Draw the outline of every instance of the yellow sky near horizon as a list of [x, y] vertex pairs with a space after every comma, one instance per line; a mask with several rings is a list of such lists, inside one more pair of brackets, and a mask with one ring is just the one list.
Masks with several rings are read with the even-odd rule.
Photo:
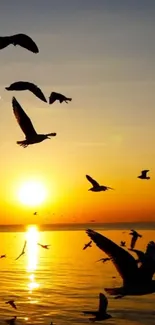
[[[154, 57], [155, 52], [154, 29], [155, 5], [149, 3], [146, 7], [137, 8], [135, 4], [127, 2], [122, 9], [119, 0], [117, 5], [111, 3], [96, 1], [96, 5], [91, 1], [84, 4], [80, 0], [79, 7], [67, 0], [65, 8], [52, 0], [50, 5], [48, 1], [43, 9], [40, 1], [35, 13], [29, 0], [25, 9], [20, 3], [13, 12], [4, 6], [2, 10], [3, 16], [0, 26], [2, 27], [2, 36], [12, 34], [20, 31], [30, 35], [36, 42], [41, 52], [35, 55], [19, 47], [9, 47], [0, 51], [0, 67], [1, 71], [0, 90], [0, 173], [1, 186], [0, 197], [0, 224], [28, 223], [33, 222], [46, 223], [87, 222], [93, 218], [98, 222], [137, 221], [155, 221], [154, 189], [155, 185], [155, 153], [154, 149], [155, 139], [155, 101], [154, 92], [155, 80]], [[24, 135], [18, 126], [12, 111], [11, 101], [14, 95], [32, 121], [38, 133], [57, 132], [57, 136], [51, 139], [24, 149], [17, 145], [16, 141], [24, 139]], [[57, 91], [73, 98], [72, 103], [61, 105], [57, 103], [50, 105], [42, 102], [32, 94], [27, 92], [6, 92], [5, 87], [18, 80], [27, 80], [35, 83], [42, 89], [47, 99], [52, 91]], [[28, 180], [35, 180], [41, 182], [47, 191], [48, 197], [41, 206], [25, 206], [19, 201], [18, 190]], [[90, 175], [102, 184], [113, 187], [115, 191], [96, 193], [89, 192], [90, 185], [85, 177], [86, 173]], [[149, 169], [151, 180], [143, 181], [137, 178], [142, 169]], [[24, 16], [20, 13], [24, 11], [29, 17], [29, 27]], [[38, 211], [38, 217], [33, 216], [34, 211]], [[55, 11], [52, 10], [52, 3], [55, 7]]]

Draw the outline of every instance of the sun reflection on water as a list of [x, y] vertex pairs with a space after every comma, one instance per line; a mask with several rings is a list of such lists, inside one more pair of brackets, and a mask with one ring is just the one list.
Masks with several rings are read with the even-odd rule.
[[29, 226], [29, 227], [26, 234], [27, 246], [27, 271], [29, 274], [29, 276], [28, 277], [30, 282], [28, 284], [29, 293], [32, 293], [33, 290], [39, 287], [39, 284], [36, 282], [35, 277], [35, 270], [37, 269], [38, 257], [38, 244], [37, 246], [39, 236], [39, 232], [37, 226]]

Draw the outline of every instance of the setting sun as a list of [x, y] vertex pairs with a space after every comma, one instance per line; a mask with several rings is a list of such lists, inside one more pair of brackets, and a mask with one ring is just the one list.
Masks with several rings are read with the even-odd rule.
[[47, 196], [47, 192], [44, 186], [41, 182], [33, 181], [28, 181], [24, 183], [23, 183], [20, 188], [18, 194], [19, 199], [21, 203], [26, 205], [29, 206], [34, 206], [42, 204], [45, 200]]

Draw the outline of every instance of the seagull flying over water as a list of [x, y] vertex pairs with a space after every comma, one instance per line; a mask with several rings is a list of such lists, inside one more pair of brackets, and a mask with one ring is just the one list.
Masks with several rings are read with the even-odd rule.
[[28, 241], [25, 241], [22, 251], [20, 254], [15, 260], [18, 260], [21, 256], [25, 254], [25, 250], [27, 242]]
[[109, 189], [113, 190], [113, 188], [107, 186], [99, 185], [99, 183], [91, 177], [88, 175], [86, 175], [87, 180], [94, 186], [88, 190], [91, 191], [96, 192], [105, 191]]
[[50, 139], [51, 136], [56, 136], [56, 133], [42, 134], [37, 134], [37, 133], [34, 128], [30, 119], [26, 114], [14, 96], [12, 100], [13, 111], [18, 123], [25, 135], [26, 139], [23, 141], [16, 141], [18, 142], [16, 143], [25, 148], [29, 145], [30, 145], [44, 141], [46, 139]]
[[112, 259], [110, 258], [106, 257], [108, 258], [102, 258], [96, 261], [97, 262], [102, 261], [104, 263]]
[[50, 245], [45, 245], [38, 243], [38, 245], [45, 249], [49, 249], [49, 246], [52, 246]]
[[132, 229], [131, 231], [132, 232], [128, 234], [132, 235], [132, 237], [130, 247], [132, 249], [134, 249], [136, 242], [139, 236], [140, 239], [142, 236], [143, 235], [141, 235], [136, 231]]
[[[119, 246], [111, 240], [95, 231], [89, 229], [85, 231], [90, 238], [91, 238], [100, 249], [110, 257], [112, 258], [112, 261], [123, 280], [123, 286], [115, 288], [105, 288], [106, 292], [119, 298], [129, 295], [143, 295], [155, 292], [155, 282], [152, 278], [155, 271], [154, 263], [152, 259], [149, 264], [146, 260], [138, 269], [137, 261], [130, 253]], [[152, 248], [153, 252], [152, 251], [152, 255], [155, 261], [155, 244]]]
[[32, 38], [25, 34], [19, 33], [21, 34], [17, 34], [10, 36], [6, 36], [0, 37], [0, 49], [2, 49], [10, 45], [11, 44], [15, 46], [18, 45], [30, 51], [30, 52], [37, 53], [39, 52], [39, 50], [36, 44], [32, 39]]
[[141, 173], [141, 175], [140, 175], [136, 178], [145, 179], [149, 180], [150, 178], [151, 177], [147, 176], [147, 173], [150, 171], [148, 170], [142, 170]]
[[17, 309], [17, 308], [15, 304], [14, 300], [10, 300], [4, 303], [9, 304], [12, 306], [12, 308]]
[[83, 250], [87, 249], [88, 247], [92, 247], [92, 241], [88, 242], [88, 243], [84, 245]]
[[33, 83], [25, 81], [20, 81], [12, 83], [9, 87], [5, 87], [6, 90], [11, 91], [20, 91], [29, 90], [31, 92], [37, 97], [44, 102], [48, 102], [47, 101], [43, 93], [39, 87]]
[[15, 323], [17, 316], [13, 316], [15, 317], [9, 320], [6, 320], [6, 323], [10, 325], [15, 325]]
[[111, 315], [107, 314], [106, 310], [107, 312], [108, 301], [107, 297], [102, 293], [100, 293], [99, 296], [99, 307], [98, 311], [84, 311], [83, 313], [87, 315], [92, 315], [96, 317], [92, 318], [89, 318], [89, 320], [94, 322], [96, 321], [100, 321], [108, 319], [112, 317]]
[[69, 98], [59, 93], [53, 92], [52, 92], [49, 98], [49, 104], [53, 104], [57, 99], [60, 103], [64, 102], [68, 104], [69, 103], [67, 102], [72, 100], [72, 98]]

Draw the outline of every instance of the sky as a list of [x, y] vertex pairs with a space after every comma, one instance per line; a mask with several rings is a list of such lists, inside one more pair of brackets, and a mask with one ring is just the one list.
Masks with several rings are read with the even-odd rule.
[[[23, 3], [19, 1], [6, 0], [1, 6], [1, 15], [0, 24], [1, 36], [12, 35], [16, 33], [24, 33], [32, 37], [40, 49], [39, 54], [34, 54], [22, 48], [10, 46], [0, 51], [0, 185], [0, 224], [17, 224], [35, 222], [44, 223], [87, 222], [93, 218], [96, 222], [155, 221], [154, 189], [155, 185], [155, 97], [154, 93], [155, 83], [155, 41], [154, 37], [155, 21], [155, 0], [106, 0], [66, 0], [48, 1], [33, 0]], [[30, 146], [24, 149], [17, 145], [15, 141], [24, 140], [24, 135], [18, 125], [13, 114], [11, 101], [14, 95], [32, 121], [38, 133], [58, 132], [56, 137], [38, 144]], [[6, 92], [5, 87], [18, 80], [23, 80], [33, 82], [41, 88], [47, 98], [53, 90], [73, 98], [69, 105], [56, 103], [51, 105], [42, 102], [32, 94], [27, 91], [23, 92]], [[19, 199], [19, 190], [26, 181], [39, 181], [47, 190], [47, 198], [43, 204], [34, 207], [22, 204]], [[85, 177], [86, 173], [90, 175], [103, 185], [112, 186], [115, 191], [96, 193], [89, 192], [90, 185]], [[142, 169], [149, 169], [151, 180], [143, 181], [137, 178]], [[38, 210], [38, 216], [33, 216], [34, 210]]]

